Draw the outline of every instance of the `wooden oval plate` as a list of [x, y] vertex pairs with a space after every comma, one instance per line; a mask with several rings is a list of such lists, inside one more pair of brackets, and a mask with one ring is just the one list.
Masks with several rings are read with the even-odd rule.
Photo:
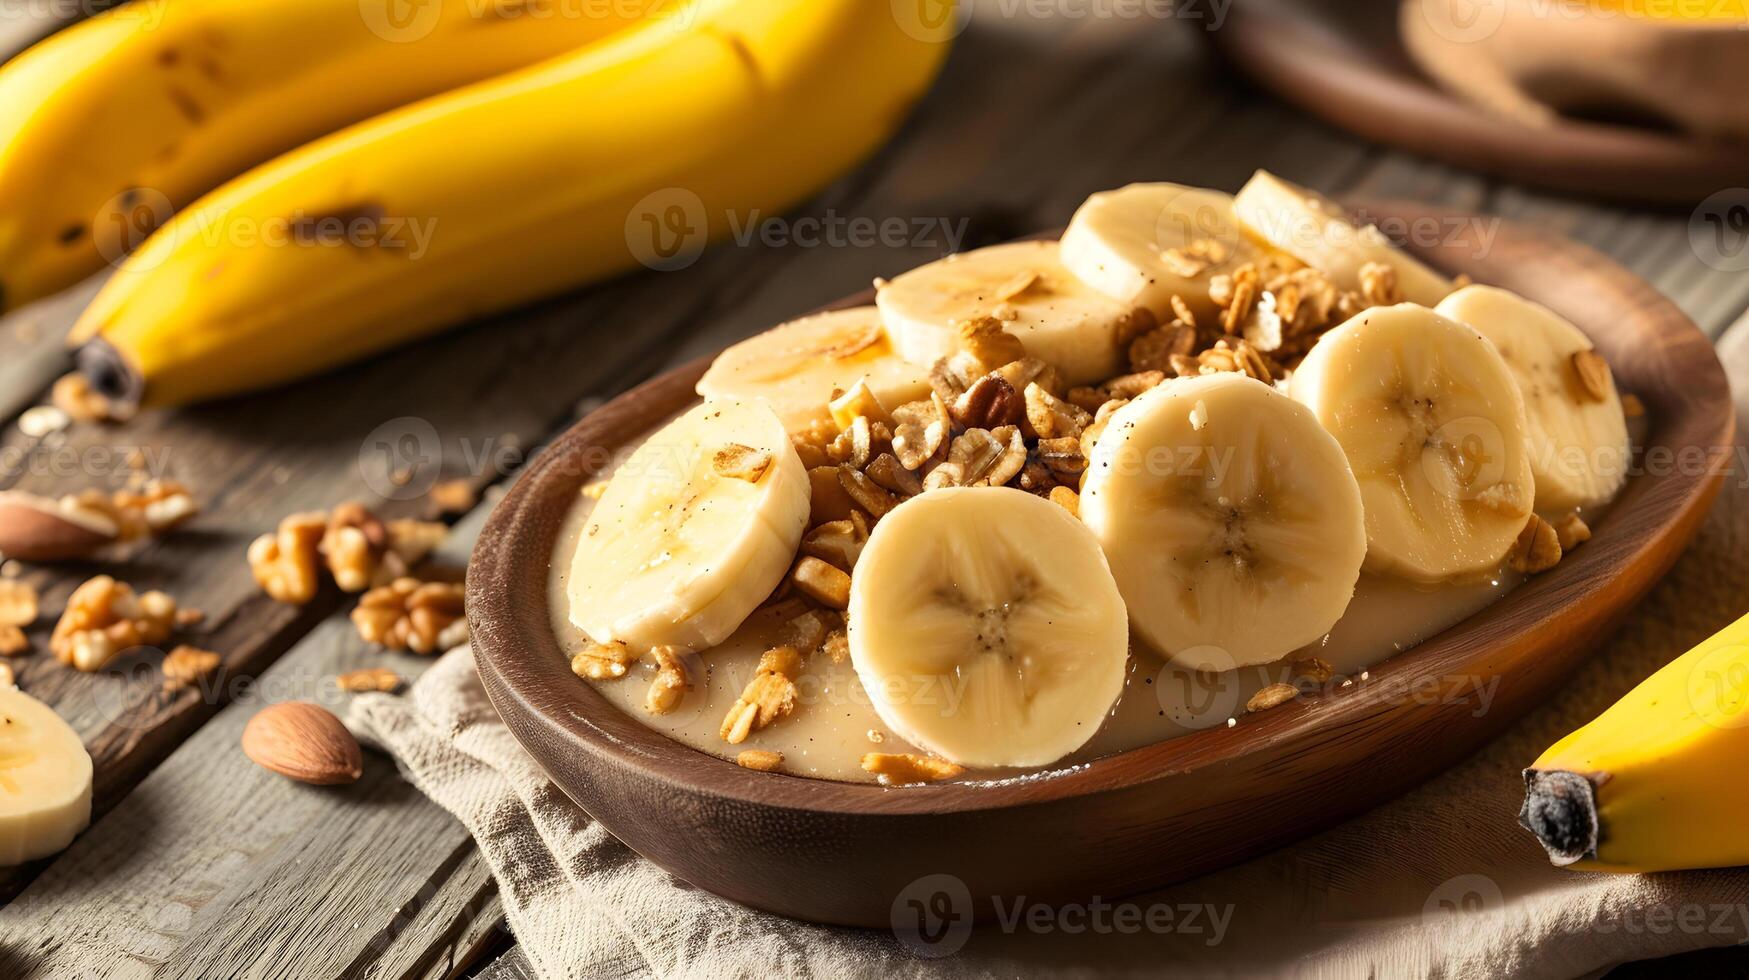
[[[1697, 529], [1723, 478], [1715, 466], [1660, 466], [1634, 476], [1584, 548], [1472, 618], [1371, 670], [1368, 679], [1239, 719], [1237, 724], [1118, 753], [1048, 777], [982, 785], [953, 783], [888, 789], [750, 771], [671, 740], [626, 715], [572, 673], [549, 625], [547, 573], [563, 515], [604, 458], [695, 401], [693, 387], [708, 363], [702, 359], [654, 379], [588, 415], [534, 462], [493, 512], [471, 558], [466, 591], [474, 648], [486, 689], [510, 729], [567, 793], [631, 848], [688, 882], [728, 898], [786, 915], [835, 924], [886, 926], [906, 887], [927, 874], [957, 876], [981, 910], [991, 895], [1065, 901], [1134, 893], [1219, 868], [1331, 826], [1452, 765], [1549, 695], [1670, 566]], [[1405, 204], [1374, 204], [1365, 213], [1386, 228], [1493, 228], [1487, 246], [1463, 234], [1410, 250], [1442, 269], [1512, 289], [1552, 306], [1582, 326], [1649, 410], [1647, 445], [1681, 455], [1732, 444], [1734, 421], [1727, 380], [1706, 336], [1651, 287], [1593, 251], [1516, 226]], [[1499, 682], [1486, 711], [1471, 701], [1478, 682]], [[1459, 693], [1436, 699], [1414, 696], [1430, 683]], [[834, 305], [869, 303], [867, 292]]]
[[1749, 184], [1749, 144], [1708, 141], [1650, 128], [1572, 120], [1535, 128], [1492, 115], [1443, 90], [1411, 63], [1397, 32], [1398, 0], [1237, 0], [1211, 39], [1240, 71], [1274, 94], [1335, 126], [1370, 140], [1469, 169], [1556, 190], [1638, 202], [1693, 205], [1718, 190]]

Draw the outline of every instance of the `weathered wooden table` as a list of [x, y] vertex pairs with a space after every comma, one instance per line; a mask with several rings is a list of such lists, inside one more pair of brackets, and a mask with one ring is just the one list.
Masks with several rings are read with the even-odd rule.
[[[636, 275], [444, 336], [295, 387], [194, 409], [148, 413], [123, 426], [80, 425], [42, 442], [9, 425], [0, 444], [0, 485], [53, 494], [123, 482], [131, 450], [194, 488], [206, 511], [187, 529], [105, 565], [25, 568], [46, 599], [34, 654], [15, 662], [21, 687], [55, 706], [82, 734], [97, 765], [94, 825], [59, 858], [0, 874], [0, 977], [436, 976], [517, 974], [521, 964], [502, 925], [491, 877], [463, 828], [373, 754], [357, 785], [315, 789], [257, 769], [237, 748], [243, 724], [265, 703], [300, 698], [344, 708], [332, 679], [339, 670], [382, 664], [412, 678], [426, 660], [372, 649], [356, 637], [337, 594], [298, 611], [259, 595], [242, 559], [248, 542], [288, 513], [357, 498], [393, 516], [433, 512], [424, 488], [459, 477], [483, 489], [507, 482], [530, 453], [581, 413], [646, 376], [946, 252], [1062, 224], [1086, 193], [1134, 180], [1167, 179], [1234, 190], [1259, 166], [1332, 193], [1423, 199], [1527, 221], [1598, 247], [1667, 292], [1712, 336], [1749, 328], [1749, 275], [1704, 265], [1691, 246], [1691, 213], [1633, 211], [1533, 193], [1371, 147], [1299, 116], [1224, 71], [1199, 37], [1218, 5], [1188, 4], [1176, 19], [1074, 16], [1125, 5], [981, 4], [937, 88], [891, 147], [778, 227], [789, 235], [717, 246], [686, 271]], [[209, 615], [195, 642], [225, 655], [221, 682], [164, 695], [154, 657], [131, 658], [98, 675], [75, 674], [46, 653], [47, 630], [72, 587], [99, 571], [169, 593]], [[57, 341], [91, 287], [0, 320], [0, 409], [11, 419], [44, 394], [60, 367]], [[457, 566], [494, 496], [489, 492], [453, 535], [447, 558]], [[907, 230], [870, 246], [842, 243], [848, 232], [897, 217]], [[404, 458], [394, 434], [431, 431], [440, 445]], [[413, 477], [403, 488], [387, 478], [403, 468]]]

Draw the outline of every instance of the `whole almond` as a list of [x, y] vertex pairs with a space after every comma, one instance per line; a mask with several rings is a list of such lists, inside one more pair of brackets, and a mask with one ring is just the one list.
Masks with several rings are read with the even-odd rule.
[[85, 557], [117, 540], [119, 529], [103, 515], [79, 509], [51, 499], [19, 491], [0, 492], [0, 552], [8, 557], [34, 561], [53, 561]]
[[242, 735], [241, 744], [246, 756], [263, 767], [297, 781], [318, 785], [329, 785], [355, 782], [362, 774], [362, 752], [356, 739], [332, 713], [317, 705], [305, 702], [283, 702], [265, 707], [249, 721]]

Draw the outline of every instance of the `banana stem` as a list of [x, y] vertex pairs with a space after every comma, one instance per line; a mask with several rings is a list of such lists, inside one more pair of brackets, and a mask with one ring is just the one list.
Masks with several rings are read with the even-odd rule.
[[1555, 866], [1566, 866], [1585, 859], [1596, 859], [1601, 830], [1596, 797], [1597, 782], [1582, 774], [1564, 770], [1524, 769], [1526, 792], [1518, 822], [1536, 836]]

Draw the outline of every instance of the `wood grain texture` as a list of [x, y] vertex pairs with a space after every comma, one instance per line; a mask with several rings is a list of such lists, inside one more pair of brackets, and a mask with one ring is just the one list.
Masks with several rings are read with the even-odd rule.
[[[1456, 761], [1545, 698], [1671, 565], [1697, 529], [1721, 482], [1723, 471], [1648, 468], [1630, 481], [1585, 548], [1468, 621], [1373, 669], [1368, 679], [1192, 735], [1109, 756], [1047, 778], [988, 785], [947, 784], [888, 789], [750, 771], [676, 743], [622, 712], [571, 672], [553, 634], [544, 585], [562, 519], [594, 468], [696, 398], [691, 388], [709, 362], [701, 358], [614, 400], [573, 428], [519, 480], [493, 514], [469, 565], [468, 606], [482, 679], [506, 724], [563, 789], [634, 850], [700, 888], [782, 914], [836, 924], [882, 927], [908, 884], [930, 873], [961, 878], [981, 910], [989, 896], [1024, 894], [1071, 900], [1134, 893], [1204, 873], [1318, 831], [1388, 798]], [[1653, 422], [1646, 444], [1679, 454], [1730, 447], [1735, 419], [1727, 380], [1707, 338], [1654, 290], [1595, 252], [1525, 229], [1407, 203], [1375, 202], [1358, 209], [1383, 227], [1469, 229], [1483, 238], [1446, 237], [1411, 250], [1444, 269], [1519, 291], [1576, 320], [1617, 368], [1618, 382], [1647, 401]], [[1481, 684], [1498, 685], [1486, 711], [1474, 703]], [[866, 292], [841, 303], [866, 303]]]
[[1396, 33], [1397, 0], [1244, 0], [1234, 4], [1227, 22], [1210, 36], [1241, 70], [1276, 95], [1337, 126], [1371, 140], [1497, 176], [1571, 193], [1595, 194], [1633, 202], [1692, 204], [1719, 189], [1749, 184], [1749, 148], [1643, 128], [1565, 119], [1549, 127], [1532, 127], [1492, 115], [1440, 89], [1410, 64]]

